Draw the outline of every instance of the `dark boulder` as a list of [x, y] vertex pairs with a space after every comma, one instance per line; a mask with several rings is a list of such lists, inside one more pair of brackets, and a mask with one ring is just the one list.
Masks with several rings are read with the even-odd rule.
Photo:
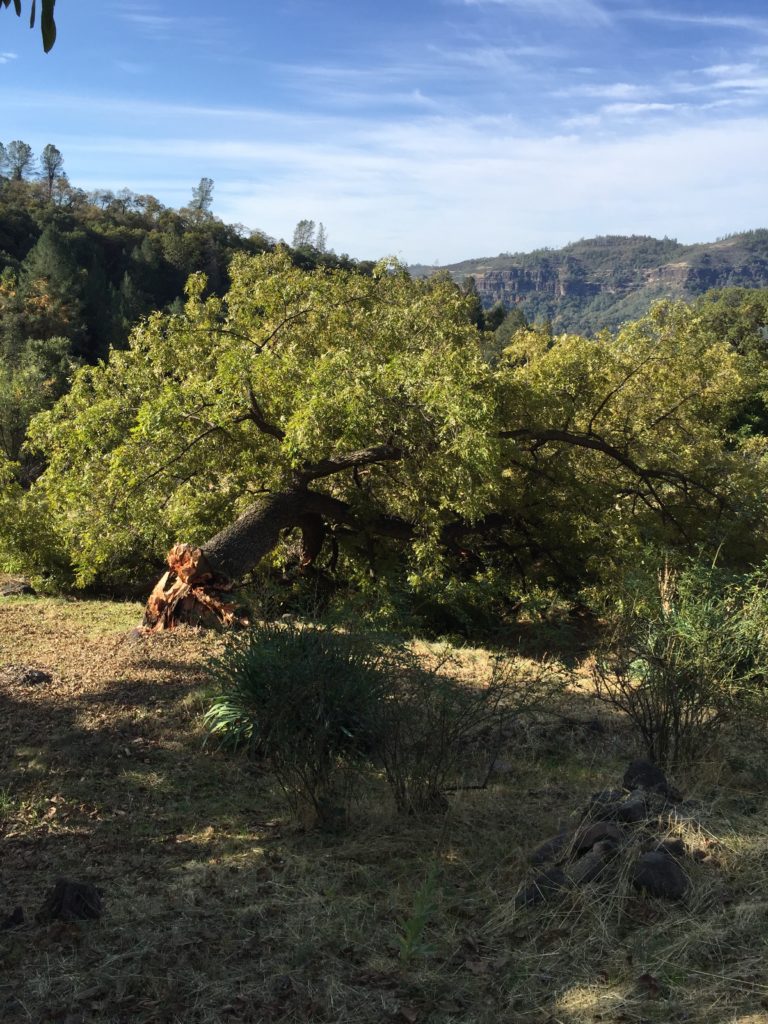
[[49, 893], [36, 917], [39, 922], [47, 922], [55, 920], [72, 921], [77, 920], [98, 919], [102, 913], [101, 893], [91, 884], [59, 878]]
[[578, 860], [569, 870], [569, 875], [574, 885], [583, 885], [598, 879], [603, 873], [618, 851], [619, 847], [618, 843], [609, 839], [596, 842], [591, 850]]
[[36, 592], [30, 584], [24, 581], [13, 580], [0, 584], [0, 597], [32, 596], [36, 596]]
[[537, 873], [531, 881], [520, 888], [514, 899], [515, 908], [521, 908], [534, 905], [545, 901], [561, 893], [570, 886], [569, 880], [563, 871], [556, 866]]
[[620, 828], [611, 821], [598, 821], [584, 826], [578, 830], [573, 839], [572, 846], [573, 853], [577, 856], [583, 855], [594, 847], [597, 843], [608, 840], [617, 844], [621, 843], [624, 837]]
[[616, 820], [629, 824], [636, 824], [645, 820], [648, 815], [648, 805], [644, 790], [635, 790], [628, 798], [617, 805], [615, 812]]
[[573, 834], [567, 831], [563, 831], [547, 840], [529, 855], [528, 860], [533, 865], [540, 865], [556, 858], [566, 847], [569, 843]]
[[688, 890], [688, 878], [671, 853], [656, 850], [640, 856], [635, 866], [633, 881], [633, 886], [651, 896], [673, 900], [681, 899]]
[[665, 773], [659, 768], [646, 760], [640, 759], [632, 762], [625, 771], [623, 783], [625, 789], [631, 791], [643, 789], [665, 794], [669, 791], [669, 785]]

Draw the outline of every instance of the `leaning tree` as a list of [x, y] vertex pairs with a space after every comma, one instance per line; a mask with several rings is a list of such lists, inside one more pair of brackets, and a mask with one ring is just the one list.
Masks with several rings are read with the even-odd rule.
[[128, 351], [113, 351], [107, 363], [78, 371], [69, 394], [32, 422], [28, 444], [43, 457], [47, 469], [24, 494], [5, 471], [0, 496], [16, 549], [44, 571], [56, 562], [71, 566], [79, 585], [140, 574], [170, 548], [169, 568], [148, 601], [147, 623], [158, 628], [203, 615], [226, 621], [234, 614], [226, 590], [273, 552], [288, 533], [300, 539], [300, 565], [307, 572], [341, 539], [356, 538], [352, 550], [370, 560], [381, 546], [398, 555], [414, 579], [445, 574], [465, 580], [537, 573], [578, 585], [586, 573], [651, 536], [696, 545], [726, 541], [735, 524], [757, 523], [762, 515], [762, 438], [733, 436], [728, 424], [760, 388], [743, 356], [700, 329], [696, 315], [686, 306], [665, 304], [615, 337], [550, 339], [544, 332], [522, 331], [497, 365], [489, 366], [465, 295], [448, 280], [414, 281], [397, 264], [381, 263], [370, 277], [344, 271], [301, 271], [281, 254], [234, 258], [231, 288], [223, 298], [207, 296], [202, 275], [190, 279], [184, 313], [156, 313], [134, 329]]

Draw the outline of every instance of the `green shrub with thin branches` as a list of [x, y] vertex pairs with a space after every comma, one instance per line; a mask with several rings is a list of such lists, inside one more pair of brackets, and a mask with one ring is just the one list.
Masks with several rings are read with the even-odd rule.
[[713, 568], [694, 563], [676, 571], [666, 567], [660, 571], [653, 591], [637, 581], [629, 587], [619, 608], [613, 613], [608, 638], [596, 661], [597, 696], [626, 715], [639, 733], [648, 756], [658, 765], [673, 766], [688, 762], [705, 753], [726, 726], [740, 727], [765, 717], [768, 668], [768, 590], [762, 572], [748, 577], [729, 577]]

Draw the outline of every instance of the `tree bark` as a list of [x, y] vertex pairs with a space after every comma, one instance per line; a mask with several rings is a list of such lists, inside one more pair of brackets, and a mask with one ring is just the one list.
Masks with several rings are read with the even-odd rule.
[[[227, 626], [247, 623], [247, 619], [227, 597], [235, 581], [259, 563], [277, 544], [281, 530], [301, 525], [305, 533], [305, 557], [310, 565], [320, 551], [317, 524], [310, 528], [307, 515], [313, 511], [311, 493], [303, 489], [292, 489], [266, 496], [253, 504], [233, 523], [217, 534], [199, 548], [177, 543], [167, 556], [169, 570], [155, 586], [145, 608], [143, 625], [154, 631], [169, 629], [181, 623], [209, 626]], [[307, 530], [311, 540], [306, 544]]]

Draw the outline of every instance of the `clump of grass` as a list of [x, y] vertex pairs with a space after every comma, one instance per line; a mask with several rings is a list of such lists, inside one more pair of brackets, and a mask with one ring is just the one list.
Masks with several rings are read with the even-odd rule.
[[222, 689], [204, 716], [211, 736], [232, 747], [246, 748], [251, 756], [267, 759], [295, 810], [301, 815], [309, 808], [321, 826], [338, 825], [344, 772], [368, 762], [374, 741], [371, 731], [374, 705], [386, 696], [387, 675], [383, 649], [358, 636], [322, 627], [293, 624], [264, 623], [231, 640], [210, 667], [214, 683]]
[[400, 960], [407, 964], [416, 957], [427, 955], [433, 951], [433, 947], [424, 937], [425, 930], [435, 911], [439, 879], [439, 871], [437, 861], [433, 860], [426, 876], [415, 896], [411, 913], [400, 922], [400, 929], [397, 936]]

